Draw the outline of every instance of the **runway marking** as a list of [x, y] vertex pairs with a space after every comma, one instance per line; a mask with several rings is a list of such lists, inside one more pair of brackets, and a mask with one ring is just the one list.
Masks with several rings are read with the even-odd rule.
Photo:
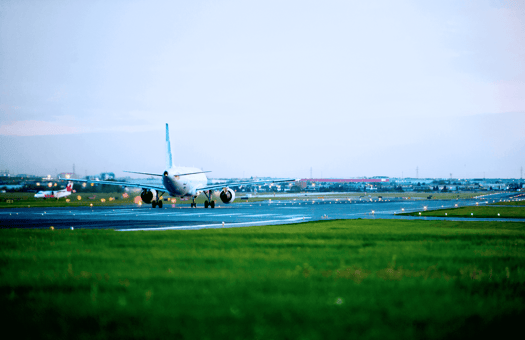
[[[161, 227], [155, 228], [142, 228], [122, 229], [118, 229], [118, 231], [155, 231], [164, 230], [187, 229], [191, 229], [211, 227], [222, 227], [222, 223], [215, 223], [213, 224], [182, 226]], [[299, 218], [293, 218], [285, 220], [271, 220], [251, 222], [229, 223], [225, 223], [224, 227], [228, 227], [237, 226], [237, 227], [245, 225], [246, 226], [258, 224], [272, 223], [293, 222], [303, 220], [303, 217]], [[311, 217], [304, 217], [305, 220]]]
[[393, 215], [395, 213], [401, 213], [404, 211], [398, 210], [391, 210], [387, 211], [378, 211], [374, 213], [377, 214], [391, 214]]
[[[216, 214], [209, 213], [209, 217], [223, 216], [224, 217], [237, 216], [241, 216], [245, 214], [246, 213], [229, 213], [226, 212], [222, 213], [214, 213]], [[187, 216], [189, 215], [185, 215], [183, 216]]]
[[308, 217], [304, 215], [280, 215], [281, 217], [290, 218], [298, 218], [302, 219], [303, 217], [306, 218], [310, 218], [312, 217]]
[[281, 209], [302, 209], [306, 207], [304, 207], [278, 207]]
[[213, 213], [209, 212], [197, 213], [192, 213], [179, 212], [175, 213], [167, 213], [167, 214], [179, 216], [193, 216], [208, 215], [212, 215], [213, 217]]

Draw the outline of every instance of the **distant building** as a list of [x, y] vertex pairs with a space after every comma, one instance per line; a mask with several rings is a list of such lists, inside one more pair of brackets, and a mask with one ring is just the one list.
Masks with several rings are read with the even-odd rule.
[[68, 172], [63, 172], [58, 174], [58, 176], [61, 178], [67, 179], [72, 178], [77, 178], [77, 177], [74, 173]]
[[323, 178], [319, 178], [315, 179], [303, 179], [299, 180], [302, 182], [323, 183], [387, 183], [389, 182], [389, 178], [369, 178], [347, 179], [335, 179], [327, 178], [321, 179]]

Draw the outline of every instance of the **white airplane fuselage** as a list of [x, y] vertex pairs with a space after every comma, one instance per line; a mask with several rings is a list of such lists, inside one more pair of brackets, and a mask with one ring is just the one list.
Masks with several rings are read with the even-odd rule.
[[198, 189], [205, 187], [208, 181], [206, 176], [204, 173], [200, 173], [182, 176], [178, 176], [178, 174], [184, 174], [198, 172], [202, 172], [202, 169], [187, 167], [172, 167], [164, 172], [164, 176], [161, 178], [164, 186], [171, 196], [179, 197], [190, 196], [197, 196], [200, 190]]

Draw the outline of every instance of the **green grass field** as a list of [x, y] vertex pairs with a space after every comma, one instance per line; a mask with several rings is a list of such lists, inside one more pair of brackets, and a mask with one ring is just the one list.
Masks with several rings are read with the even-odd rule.
[[[278, 192], [274, 197], [267, 197], [272, 193], [262, 193], [258, 196], [252, 196], [248, 201], [253, 202], [270, 199], [275, 200], [310, 200], [314, 199], [316, 200], [321, 198], [328, 199], [345, 199], [350, 198], [353, 200], [361, 198], [364, 199], [370, 199], [377, 200], [381, 196], [383, 200], [387, 200], [390, 198], [398, 198], [402, 197], [411, 198], [427, 198], [432, 195], [432, 199], [454, 200], [457, 199], [468, 199], [480, 196], [487, 193], [485, 192], [463, 192], [457, 193], [453, 192], [443, 193], [405, 192], [349, 192], [333, 193], [335, 192], [327, 193], [320, 192], [313, 195], [303, 196], [304, 193], [300, 193], [295, 197], [280, 197]], [[237, 193], [238, 197], [246, 195], [246, 193]]]
[[[54, 199], [50, 199], [34, 198], [34, 193], [0, 193], [0, 209], [5, 208], [49, 207], [68, 207], [90, 206], [113, 206], [134, 204], [133, 199], [140, 193], [129, 193], [129, 198], [123, 198], [121, 193], [75, 193], [67, 197], [69, 201], [68, 203], [64, 197], [58, 200]], [[360, 196], [364, 199], [370, 195], [373, 200], [377, 200], [380, 195], [385, 199], [396, 197], [426, 197], [431, 194], [426, 193], [347, 193], [333, 194], [319, 193], [313, 196], [281, 197], [277, 194], [275, 196], [253, 196], [246, 200], [240, 199], [248, 193], [237, 193], [235, 202], [257, 202], [270, 200], [309, 200], [322, 198], [329, 199], [346, 199], [350, 197], [353, 199]], [[445, 193], [432, 194], [432, 199], [456, 199], [459, 194]], [[459, 199], [473, 198], [481, 193], [460, 193]], [[191, 199], [183, 201], [178, 197], [175, 204], [180, 205], [185, 205], [191, 203]], [[196, 200], [197, 204], [203, 205], [206, 198], [201, 194]], [[215, 197], [216, 202], [221, 203], [219, 198]], [[110, 200], [110, 198], [118, 198], [115, 200]], [[79, 195], [82, 200], [77, 200]], [[165, 201], [164, 204], [172, 204]], [[172, 198], [166, 195], [165, 198]], [[93, 199], [88, 199], [91, 197], [96, 197]], [[100, 201], [105, 198], [105, 202]], [[264, 195], [271, 194], [269, 193], [264, 193]]]
[[[40, 198], [34, 198], [34, 193], [4, 193], [0, 195], [0, 208], [17, 208], [40, 207], [69, 207], [89, 206], [93, 203], [93, 206], [116, 205], [120, 205], [133, 204], [133, 199], [135, 195], [130, 194], [128, 198], [123, 198], [121, 193], [74, 193], [67, 197], [71, 202], [66, 202], [66, 198], [55, 199], [53, 198], [44, 199]], [[110, 200], [110, 198], [118, 198], [115, 200]], [[79, 195], [82, 200], [77, 200]], [[105, 199], [105, 202], [101, 202], [101, 199]], [[90, 197], [94, 197], [94, 199], [90, 199]]]
[[17, 338], [72, 339], [144, 338], [224, 339], [320, 339], [333, 338], [388, 339], [501, 337], [510, 332], [520, 330], [525, 311], [525, 223], [377, 220], [336, 220], [290, 225], [184, 231], [123, 232], [105, 230], [34, 230], [8, 229], [0, 230], [0, 297], [3, 331], [16, 330]]
[[512, 205], [521, 206], [525, 206], [525, 201], [521, 200], [523, 201], [517, 201], [501, 202], [493, 203], [490, 205]]
[[525, 218], [525, 209], [521, 207], [505, 207], [483, 206], [473, 206], [469, 207], [463, 207], [452, 209], [445, 209], [426, 211], [422, 211], [420, 216], [419, 212], [407, 213], [402, 215], [419, 216], [446, 217], [457, 217], [480, 218]]
[[371, 195], [375, 197], [380, 196], [384, 198], [393, 197], [409, 197], [413, 198], [416, 197], [423, 198], [427, 198], [428, 196], [432, 196], [432, 199], [447, 199], [445, 200], [454, 199], [468, 199], [476, 197], [483, 195], [486, 195], [486, 192], [426, 192], [428, 193], [422, 192], [410, 192], [390, 193], [386, 193], [376, 192], [372, 194], [370, 193], [363, 193], [361, 194]]

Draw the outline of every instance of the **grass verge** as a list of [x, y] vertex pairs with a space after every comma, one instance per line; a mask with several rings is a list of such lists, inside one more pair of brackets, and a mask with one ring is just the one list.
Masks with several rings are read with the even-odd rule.
[[[140, 193], [129, 193], [129, 197], [123, 198], [121, 193], [75, 193], [67, 197], [68, 203], [65, 198], [55, 199], [50, 199], [34, 198], [34, 193], [0, 193], [0, 209], [5, 208], [51, 207], [68, 207], [95, 206], [117, 206], [134, 204], [135, 197], [140, 196]], [[274, 196], [268, 193], [261, 194], [261, 196], [252, 196], [248, 200], [240, 199], [248, 193], [237, 193], [236, 203], [242, 202], [249, 203], [271, 200], [275, 201], [300, 200], [317, 200], [321, 198], [330, 199], [345, 199], [350, 198], [354, 200], [360, 198], [377, 200], [380, 196], [385, 200], [396, 197], [425, 198], [432, 194], [432, 199], [465, 199], [476, 197], [480, 193], [463, 193], [459, 194], [453, 193], [416, 193], [412, 192], [398, 193], [374, 193], [353, 192], [349, 193], [330, 194], [320, 193], [314, 196], [296, 196], [284, 197], [277, 194]], [[191, 203], [191, 200], [183, 200], [176, 198], [176, 205], [185, 205]], [[204, 195], [200, 195], [196, 200], [196, 204], [203, 205], [206, 199]], [[220, 199], [214, 196], [215, 202], [221, 204]], [[168, 194], [163, 197], [171, 199]], [[171, 204], [168, 200], [163, 204]]]
[[0, 301], [2, 308], [1, 322], [4, 330], [16, 329], [18, 338], [151, 338], [172, 337], [192, 339], [219, 338], [237, 339], [258, 338], [262, 339], [389, 338], [460, 338], [503, 334], [519, 329], [525, 312], [525, 260], [525, 223], [463, 222], [383, 220], [336, 220], [291, 225], [188, 231], [120, 232], [108, 230], [32, 230], [10, 229], [0, 230]]
[[483, 206], [473, 206], [469, 207], [463, 207], [451, 209], [444, 209], [418, 212], [406, 213], [402, 215], [417, 216], [446, 217], [455, 217], [478, 218], [525, 218], [525, 209], [518, 207], [505, 207]]
[[509, 206], [507, 205], [521, 206], [525, 206], [525, 201], [521, 200], [523, 201], [515, 201], [501, 202], [491, 203], [491, 205], [502, 205]]

